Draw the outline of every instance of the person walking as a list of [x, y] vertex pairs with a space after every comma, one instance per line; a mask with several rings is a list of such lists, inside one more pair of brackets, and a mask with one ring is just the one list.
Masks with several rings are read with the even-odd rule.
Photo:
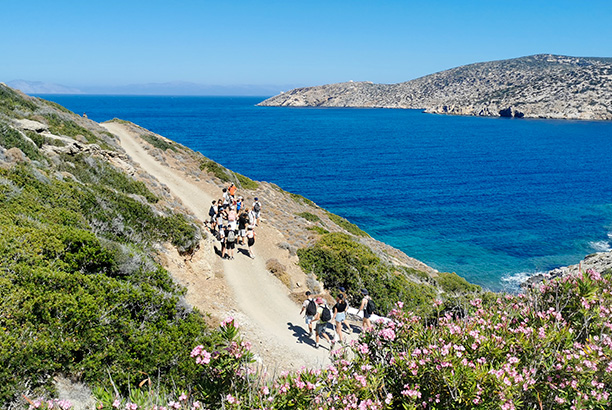
[[310, 297], [312, 292], [308, 291], [307, 290], [306, 295], [307, 299], [303, 301], [302, 308], [299, 315], [302, 315], [305, 311], [305, 322], [308, 326], [309, 332], [309, 336], [312, 336], [313, 330], [312, 325], [315, 316], [317, 312], [317, 307], [316, 303], [314, 299]]
[[327, 306], [326, 301], [321, 297], [316, 298], [317, 308], [317, 313], [314, 319], [316, 321], [315, 330], [315, 334], [316, 338], [315, 343], [315, 348], [319, 347], [320, 336], [324, 337], [330, 345], [330, 351], [336, 342], [330, 338], [325, 330], [328, 324], [331, 319], [331, 312]]
[[236, 231], [229, 226], [228, 227], [225, 233], [225, 248], [227, 252], [228, 258], [229, 259], [234, 259], [234, 251], [236, 239]]
[[370, 305], [371, 299], [366, 289], [362, 289], [361, 292], [363, 294], [363, 298], [360, 305], [359, 311], [363, 311], [363, 320], [362, 325], [364, 330], [371, 330], [372, 328], [370, 318], [372, 311], [372, 305]]
[[238, 217], [239, 243], [243, 245], [245, 244], [247, 235], [247, 226], [249, 221], [248, 219], [248, 215], [244, 209], [243, 211], [239, 213]]
[[258, 226], [260, 222], [261, 203], [259, 201], [257, 197], [255, 197], [254, 200], [255, 201], [253, 204], [252, 209], [254, 213], [255, 219], [255, 225]]
[[218, 208], [216, 204], [216, 200], [213, 200], [212, 203], [211, 207], [209, 208], [210, 226], [211, 233], [213, 233], [214, 235], [216, 224], [216, 217], [218, 210]]
[[346, 318], [346, 313], [348, 305], [345, 299], [345, 296], [341, 291], [336, 298], [336, 303], [333, 308], [333, 314], [335, 322], [335, 326], [336, 334], [334, 338], [338, 337], [337, 338], [340, 343], [343, 343], [342, 327], [344, 322]]
[[247, 228], [246, 233], [246, 237], [248, 248], [249, 256], [253, 259], [255, 258], [253, 253], [253, 249], [252, 249], [255, 242], [255, 232], [252, 226], [250, 224]]

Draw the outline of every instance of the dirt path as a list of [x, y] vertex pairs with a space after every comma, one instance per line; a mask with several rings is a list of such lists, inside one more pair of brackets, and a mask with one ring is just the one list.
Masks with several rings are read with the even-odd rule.
[[[255, 259], [251, 259], [237, 250], [234, 260], [222, 260], [212, 254], [214, 260], [208, 262], [216, 269], [221, 271], [228, 289], [228, 294], [233, 300], [224, 302], [245, 332], [246, 338], [252, 342], [254, 352], [261, 357], [263, 364], [269, 371], [297, 369], [303, 366], [310, 367], [319, 367], [329, 363], [329, 352], [327, 342], [323, 341], [319, 349], [314, 349], [314, 340], [310, 339], [304, 330], [304, 320], [299, 314], [300, 306], [290, 300], [288, 289], [266, 269], [265, 264], [276, 245], [272, 240], [279, 232], [269, 232], [273, 229], [264, 225], [256, 229], [257, 239], [254, 249]], [[140, 144], [139, 139], [125, 125], [117, 123], [100, 124], [120, 139], [121, 145], [134, 162], [168, 188], [174, 197], [178, 198], [201, 220], [208, 219], [207, 211], [212, 199], [218, 196], [219, 192], [208, 192], [200, 186], [191, 182], [184, 175], [155, 160]], [[189, 292], [198, 292], [190, 301], [203, 311], [207, 310], [205, 305], [207, 285], [205, 276], [193, 275], [185, 281]]]

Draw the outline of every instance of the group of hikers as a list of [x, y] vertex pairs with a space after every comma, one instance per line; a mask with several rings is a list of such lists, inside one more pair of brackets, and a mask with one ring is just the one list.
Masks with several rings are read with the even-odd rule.
[[236, 195], [238, 189], [233, 183], [222, 190], [222, 198], [217, 200], [213, 200], [209, 212], [210, 219], [209, 224], [209, 229], [217, 238], [220, 242], [221, 246], [221, 257], [224, 259], [234, 259], [234, 251], [237, 243], [248, 246], [248, 256], [254, 259], [253, 248], [255, 241], [255, 227], [259, 225], [260, 221], [261, 204], [256, 196], [251, 207], [247, 207], [243, 197]]
[[[315, 348], [319, 348], [320, 337], [325, 338], [332, 348], [336, 342], [343, 344], [343, 327], [348, 325], [345, 324], [348, 305], [345, 288], [339, 286], [334, 306], [329, 309], [326, 299], [320, 296], [315, 298], [310, 291], [305, 292], [307, 299], [303, 302], [300, 315], [305, 314], [305, 322], [308, 326], [309, 336], [312, 337], [313, 331], [313, 324], [315, 324]], [[363, 296], [358, 311], [363, 311], [363, 320], [362, 324], [364, 330], [370, 330], [372, 326], [370, 318], [375, 309], [374, 304], [366, 289], [362, 289], [361, 292]], [[327, 326], [333, 319], [334, 323], [335, 333], [331, 339], [326, 331]]]

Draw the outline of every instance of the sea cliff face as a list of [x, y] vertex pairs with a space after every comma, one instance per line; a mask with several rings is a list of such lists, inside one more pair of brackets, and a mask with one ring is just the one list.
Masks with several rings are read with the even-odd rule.
[[369, 82], [350, 82], [294, 89], [261, 102], [260, 106], [328, 107], [391, 108], [421, 109], [429, 113], [483, 116], [604, 120], [612, 120], [612, 58], [590, 58], [549, 55], [535, 55], [527, 57], [466, 65], [398, 84], [376, 84]]

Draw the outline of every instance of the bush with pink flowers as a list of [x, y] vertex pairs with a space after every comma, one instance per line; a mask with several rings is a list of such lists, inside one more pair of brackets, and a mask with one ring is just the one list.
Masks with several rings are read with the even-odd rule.
[[[547, 283], [523, 295], [499, 295], [495, 298], [473, 299], [463, 309], [463, 315], [452, 315], [441, 301], [433, 305], [439, 314], [434, 320], [421, 318], [405, 310], [401, 301], [389, 315], [394, 320], [379, 324], [348, 346], [332, 352], [332, 365], [322, 369], [285, 373], [270, 381], [248, 376], [247, 366], [248, 346], [236, 340], [222, 351], [210, 352], [200, 345], [191, 354], [202, 368], [202, 384], [190, 396], [191, 403], [220, 406], [227, 409], [255, 408], [266, 409], [306, 408], [329, 409], [592, 409], [612, 409], [612, 283], [609, 278], [591, 271]], [[225, 325], [228, 332], [237, 332], [232, 321]]]

